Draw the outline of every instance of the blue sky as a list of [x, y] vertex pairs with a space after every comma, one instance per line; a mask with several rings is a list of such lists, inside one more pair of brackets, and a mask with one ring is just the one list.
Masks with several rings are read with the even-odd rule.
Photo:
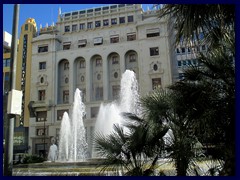
[[[50, 25], [54, 22], [55, 23], [57, 22], [58, 10], [60, 6], [61, 8], [62, 13], [67, 12], [78, 10], [91, 8], [105, 6], [109, 4], [20, 4], [19, 15], [19, 29], [18, 36], [19, 36], [21, 25], [25, 22], [27, 18], [34, 18], [37, 24], [37, 28], [39, 29], [40, 25], [41, 24], [44, 28], [46, 25], [47, 22], [49, 26]], [[12, 30], [13, 12], [14, 5], [12, 4], [3, 4], [3, 31], [6, 31], [12, 34]], [[147, 9], [148, 6], [150, 10], [153, 8], [153, 4], [143, 4], [142, 6], [144, 10], [148, 10]]]

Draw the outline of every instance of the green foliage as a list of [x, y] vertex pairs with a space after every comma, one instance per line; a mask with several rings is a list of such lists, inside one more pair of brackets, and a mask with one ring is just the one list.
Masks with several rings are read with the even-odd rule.
[[152, 175], [156, 166], [157, 161], [161, 152], [162, 148], [160, 145], [161, 142], [159, 141], [166, 133], [168, 129], [167, 127], [162, 127], [157, 130], [152, 129], [153, 124], [130, 113], [123, 113], [123, 116], [129, 120], [124, 124], [124, 127], [120, 127], [119, 125], [114, 125], [114, 131], [110, 135], [104, 136], [101, 134], [97, 134], [95, 140], [95, 147], [99, 155], [106, 158], [105, 162], [105, 166], [102, 170], [103, 172], [110, 167], [117, 171], [121, 170], [124, 175], [133, 176], [145, 176]]
[[46, 160], [42, 157], [35, 155], [28, 155], [24, 157], [23, 160], [23, 164], [38, 163], [40, 163]]
[[[195, 5], [172, 4], [170, 5], [165, 5], [159, 17], [168, 15], [175, 20], [176, 24], [175, 28], [177, 32], [176, 43], [186, 43], [185, 45], [191, 42], [198, 44], [207, 44], [209, 50], [204, 54], [200, 54], [197, 58], [201, 65], [200, 67], [193, 67], [185, 71], [185, 79], [172, 85], [170, 89], [174, 91], [177, 95], [182, 95], [184, 103], [187, 107], [186, 111], [188, 124], [190, 124], [194, 135], [207, 146], [209, 143], [214, 149], [214, 156], [219, 159], [223, 159], [225, 162], [221, 175], [235, 175], [235, 21], [235, 9], [234, 5], [219, 4]], [[197, 38], [202, 31], [204, 39]]]
[[[176, 39], [176, 43], [187, 43], [192, 42], [200, 45], [203, 43], [208, 45], [208, 51], [204, 54], [199, 53], [198, 60], [201, 66], [189, 68], [185, 72], [185, 79], [175, 83], [165, 90], [160, 89], [140, 99], [144, 115], [140, 118], [133, 114], [125, 113], [124, 116], [129, 120], [124, 126], [130, 129], [128, 133], [124, 133], [123, 128], [115, 126], [115, 132], [106, 137], [99, 135], [96, 141], [96, 147], [99, 153], [106, 158], [106, 167], [113, 164], [118, 168], [123, 169], [127, 172], [126, 175], [152, 175], [158, 158], [163, 150], [167, 150], [170, 154], [169, 155], [174, 161], [178, 176], [186, 176], [189, 165], [194, 158], [194, 146], [199, 140], [206, 148], [210, 145], [213, 152], [214, 158], [220, 159], [224, 161], [224, 166], [219, 175], [235, 175], [235, 34], [234, 30], [235, 10], [234, 6], [225, 4], [219, 5], [214, 4], [198, 5], [169, 4], [164, 6], [160, 14], [160, 18], [168, 15], [175, 20], [177, 34]], [[169, 128], [172, 130], [173, 136], [171, 143], [167, 144], [162, 140]], [[199, 38], [200, 33], [203, 33], [204, 39]], [[145, 165], [151, 160], [150, 166]]]

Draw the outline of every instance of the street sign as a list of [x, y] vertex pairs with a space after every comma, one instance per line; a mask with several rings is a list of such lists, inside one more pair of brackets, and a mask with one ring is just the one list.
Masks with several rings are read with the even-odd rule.
[[11, 89], [13, 90], [9, 92], [8, 97], [8, 104], [7, 113], [10, 114], [21, 115], [22, 107], [22, 91]]

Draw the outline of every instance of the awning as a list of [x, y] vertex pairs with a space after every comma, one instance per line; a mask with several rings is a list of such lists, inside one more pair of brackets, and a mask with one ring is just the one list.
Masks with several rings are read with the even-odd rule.
[[160, 29], [159, 28], [156, 28], [152, 29], [147, 29], [146, 32], [147, 34], [158, 33], [160, 32]]
[[97, 37], [99, 38], [94, 38], [94, 44], [101, 44], [103, 42], [103, 38], [101, 37]]
[[136, 35], [136, 32], [131, 32], [133, 33], [127, 33], [127, 36]]
[[78, 45], [86, 45], [87, 44], [87, 40], [85, 39], [81, 40], [79, 40], [78, 43]]
[[119, 38], [119, 35], [111, 35], [110, 38]]
[[63, 45], [71, 45], [71, 42], [63, 42]]

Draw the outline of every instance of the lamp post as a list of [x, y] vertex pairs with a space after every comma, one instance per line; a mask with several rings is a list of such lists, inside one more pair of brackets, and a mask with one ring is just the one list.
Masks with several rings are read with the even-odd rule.
[[46, 133], [45, 128], [45, 118], [44, 121], [44, 155], [43, 153], [44, 158], [46, 158], [46, 154], [45, 145], [45, 136], [46, 138], [45, 133]]
[[[5, 147], [4, 160], [4, 175], [7, 176], [12, 176], [13, 156], [13, 146], [14, 126], [14, 122], [16, 115], [12, 114], [8, 114], [7, 126], [6, 131]], [[16, 72], [17, 52], [17, 41], [18, 31], [19, 11], [19, 4], [14, 4], [13, 23], [12, 34], [13, 32], [11, 47], [11, 57], [12, 61], [10, 65], [10, 68], [9, 89], [13, 91], [15, 89], [16, 79]], [[10, 102], [8, 101], [8, 103], [12, 103]]]

